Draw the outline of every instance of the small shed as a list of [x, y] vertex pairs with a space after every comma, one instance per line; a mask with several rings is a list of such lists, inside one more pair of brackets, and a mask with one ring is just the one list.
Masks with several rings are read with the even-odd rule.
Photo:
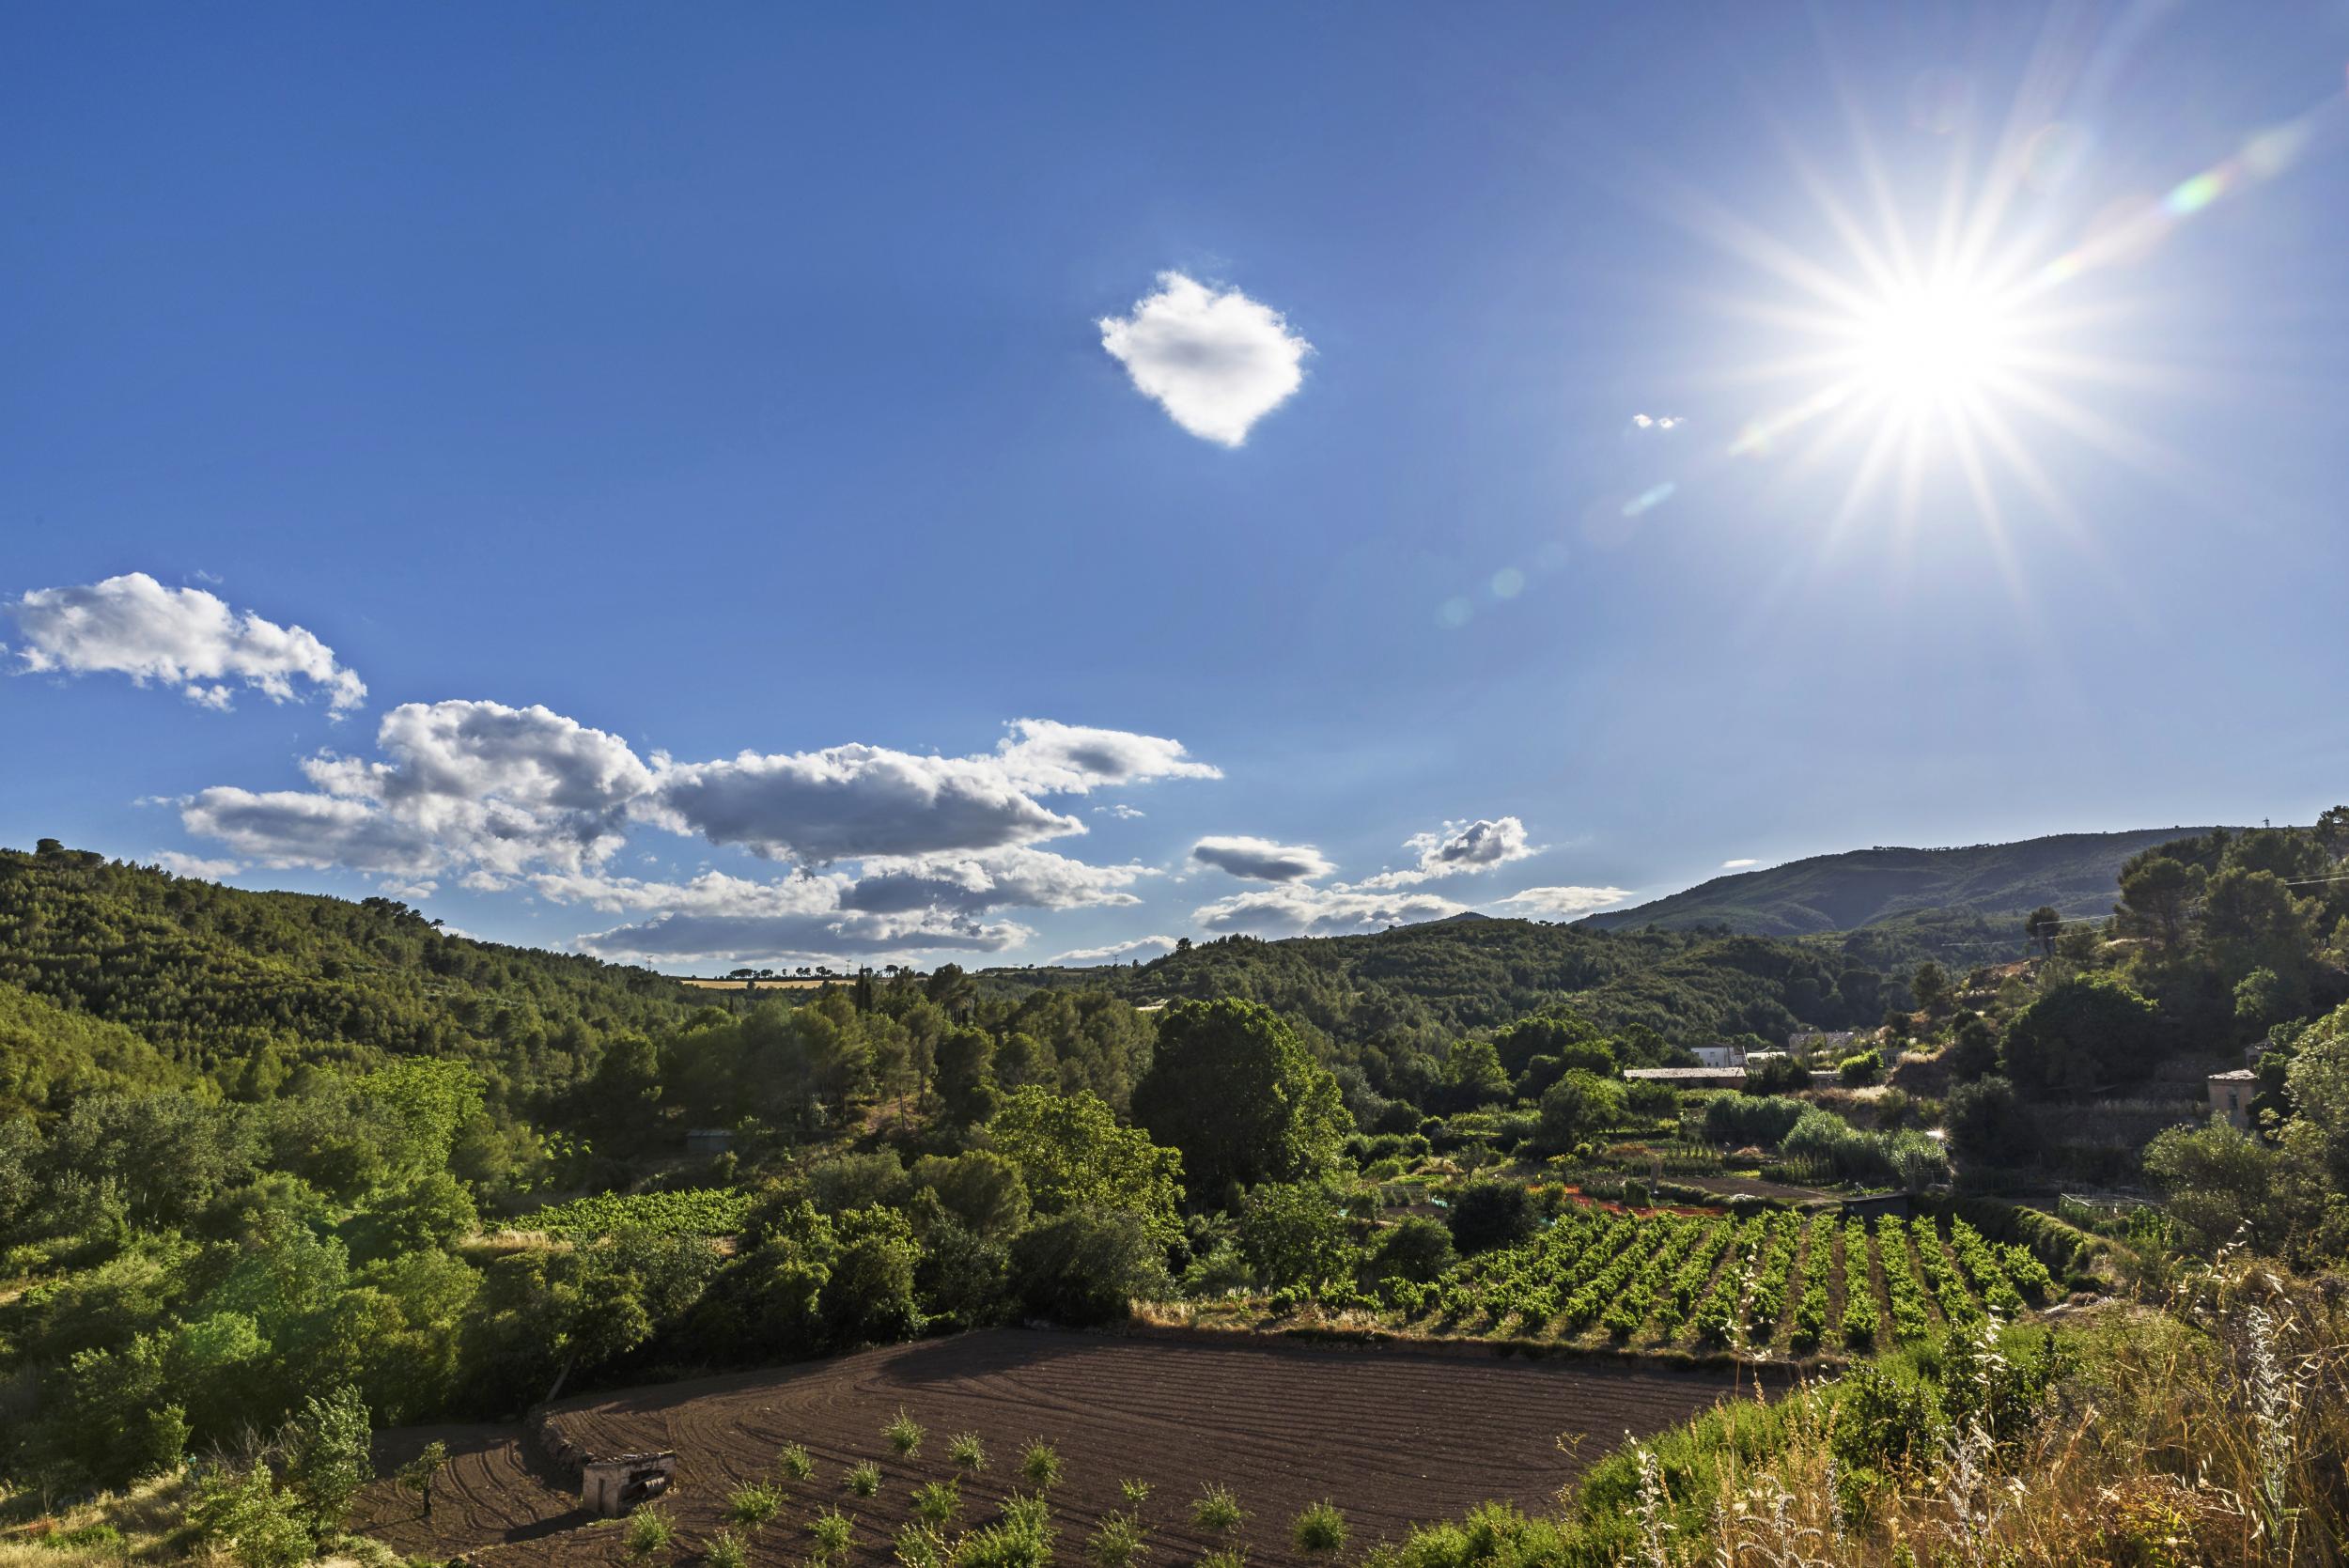
[[2257, 1092], [2259, 1075], [2248, 1067], [2209, 1075], [2207, 1081], [2207, 1093], [2212, 1110], [2222, 1115], [2238, 1130], [2248, 1131], [2252, 1128], [2251, 1103]]
[[614, 1517], [628, 1514], [640, 1504], [664, 1494], [671, 1486], [677, 1460], [674, 1452], [628, 1454], [582, 1462], [581, 1498], [583, 1508], [600, 1516]]
[[733, 1137], [733, 1130], [725, 1128], [690, 1128], [685, 1135], [685, 1149], [689, 1156], [715, 1157], [730, 1150]]

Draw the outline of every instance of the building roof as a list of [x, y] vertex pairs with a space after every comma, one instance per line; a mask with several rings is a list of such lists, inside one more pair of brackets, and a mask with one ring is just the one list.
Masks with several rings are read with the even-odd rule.
[[1747, 1076], [1744, 1068], [1732, 1066], [1626, 1069], [1623, 1076], [1627, 1079], [1675, 1081], [1706, 1079], [1742, 1080]]
[[2257, 1072], [2248, 1068], [2241, 1068], [2228, 1071], [2209, 1074], [2210, 1082], [2232, 1081], [2256, 1081], [2260, 1076]]

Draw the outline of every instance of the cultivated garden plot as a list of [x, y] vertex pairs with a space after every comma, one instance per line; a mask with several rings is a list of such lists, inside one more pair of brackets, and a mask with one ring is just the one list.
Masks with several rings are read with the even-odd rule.
[[1882, 1217], [1874, 1222], [1780, 1209], [1738, 1217], [1629, 1213], [1576, 1205], [1530, 1242], [1475, 1255], [1431, 1282], [1387, 1281], [1381, 1319], [1409, 1332], [1765, 1357], [1866, 1350], [1921, 1341], [1940, 1324], [1972, 1324], [1987, 1313], [2007, 1319], [2046, 1302], [2055, 1286], [2047, 1269], [2026, 1248], [1991, 1243], [1963, 1219]]
[[[1537, 1508], [1631, 1433], [1653, 1434], [1739, 1390], [1735, 1375], [1604, 1363], [1544, 1363], [1273, 1345], [1225, 1345], [997, 1329], [868, 1352], [837, 1360], [566, 1401], [545, 1416], [549, 1436], [594, 1454], [676, 1450], [677, 1488], [659, 1507], [677, 1538], [653, 1560], [682, 1560], [727, 1529], [754, 1561], [891, 1563], [899, 1533], [930, 1511], [947, 1536], [989, 1526], [1014, 1493], [1047, 1498], [1062, 1561], [1096, 1560], [1095, 1537], [1138, 1525], [1153, 1561], [1187, 1561], [1232, 1548], [1262, 1565], [1314, 1560], [1296, 1540], [1298, 1516], [1326, 1499], [1343, 1518], [1350, 1559], [1360, 1547], [1497, 1498]], [[523, 1443], [483, 1434], [426, 1521], [413, 1496], [381, 1482], [362, 1503], [363, 1529], [409, 1553], [516, 1564], [629, 1561], [628, 1527], [572, 1515]], [[1035, 1443], [1050, 1449], [1058, 1473], [1040, 1485], [1026, 1462]], [[1244, 1515], [1235, 1524], [1208, 1497], [1223, 1488]], [[845, 1549], [825, 1543], [835, 1512], [848, 1530]]]

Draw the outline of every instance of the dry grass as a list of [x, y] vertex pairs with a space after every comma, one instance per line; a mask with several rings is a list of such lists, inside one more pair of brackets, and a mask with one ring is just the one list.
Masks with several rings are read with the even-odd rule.
[[1743, 1458], [1729, 1445], [1708, 1484], [1685, 1475], [1676, 1488], [1658, 1465], [1638, 1492], [1656, 1529], [1641, 1528], [1631, 1560], [1658, 1568], [1688, 1563], [1836, 1568], [1845, 1564], [2080, 1565], [2332, 1568], [2345, 1561], [2343, 1535], [2349, 1517], [2349, 1294], [2341, 1281], [2293, 1281], [2260, 1264], [2237, 1260], [2200, 1278], [2165, 1311], [2114, 1307], [2083, 1327], [2079, 1370], [2058, 1385], [2044, 1419], [2025, 1435], [1961, 1427], [1926, 1456], [1870, 1486], [1837, 1466], [1832, 1401], [1795, 1401], [1783, 1443], [1769, 1453]]

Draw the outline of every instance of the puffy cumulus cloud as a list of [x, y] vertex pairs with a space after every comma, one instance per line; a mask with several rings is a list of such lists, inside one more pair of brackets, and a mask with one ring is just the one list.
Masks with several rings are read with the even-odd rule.
[[1756, 866], [1761, 862], [1755, 858], [1737, 858], [1723, 861], [1719, 868], [1725, 870], [1741, 870]]
[[1630, 891], [1610, 887], [1556, 886], [1528, 889], [1494, 902], [1497, 907], [1507, 907], [1513, 914], [1529, 917], [1563, 918], [1589, 913], [1621, 902], [1632, 896]]
[[1108, 945], [1072, 950], [1056, 955], [1047, 961], [1049, 965], [1074, 966], [1124, 962], [1137, 957], [1160, 955], [1174, 949], [1175, 939], [1161, 935], [1152, 935]]
[[747, 752], [730, 761], [672, 766], [662, 773], [655, 798], [661, 821], [670, 826], [770, 858], [790, 857], [816, 862], [878, 856], [910, 856], [997, 848], [1085, 831], [1081, 819], [1050, 810], [1012, 779], [997, 758], [924, 756], [866, 745], [845, 745], [809, 753], [767, 755]]
[[961, 912], [926, 908], [897, 911], [856, 910], [841, 904], [853, 880], [842, 874], [796, 873], [785, 878], [758, 882], [710, 871], [685, 884], [575, 875], [543, 875], [531, 883], [542, 895], [558, 902], [580, 902], [609, 910], [659, 911], [653, 918], [579, 937], [578, 946], [599, 956], [661, 962], [735, 961], [898, 955], [939, 950], [994, 952], [1023, 942], [1033, 932], [1012, 922], [982, 922]]
[[1158, 291], [1137, 302], [1129, 316], [1100, 318], [1103, 348], [1125, 366], [1136, 389], [1160, 403], [1178, 426], [1193, 435], [1232, 447], [1241, 445], [1253, 424], [1294, 394], [1303, 380], [1302, 363], [1312, 345], [1290, 330], [1282, 314], [1235, 289], [1215, 290], [1176, 271], [1159, 273]]
[[1128, 890], [1137, 879], [1159, 873], [1141, 864], [1096, 865], [1038, 849], [1019, 847], [978, 854], [869, 859], [862, 863], [863, 876], [848, 889], [844, 901], [848, 907], [879, 912], [921, 908], [948, 908], [972, 912], [1003, 908], [1066, 908], [1135, 905], [1141, 900]]
[[404, 705], [384, 716], [376, 737], [383, 762], [320, 754], [303, 764], [314, 790], [255, 792], [232, 786], [208, 787], [181, 805], [182, 823], [191, 832], [272, 865], [335, 867], [413, 877], [461, 868], [477, 889], [542, 866], [574, 870], [601, 863], [624, 843], [629, 809], [651, 785], [653, 774], [621, 739], [539, 706], [517, 709], [491, 702], [451, 701], [433, 705]]
[[206, 859], [175, 851], [159, 851], [153, 858], [154, 863], [174, 876], [210, 880], [220, 880], [238, 875], [243, 868], [240, 862], [224, 859]]
[[1386, 888], [1411, 885], [1444, 877], [1483, 870], [1525, 859], [1536, 852], [1520, 819], [1511, 815], [1500, 818], [1455, 822], [1447, 820], [1438, 831], [1417, 833], [1403, 845], [1418, 856], [1416, 868], [1385, 872], [1362, 881], [1364, 888]]
[[1095, 787], [1143, 784], [1169, 778], [1221, 779], [1221, 768], [1190, 757], [1186, 746], [1173, 739], [1102, 728], [1071, 725], [1050, 720], [1015, 720], [998, 751], [1006, 778], [1022, 789], [1043, 794], [1085, 793]]
[[298, 683], [326, 695], [331, 715], [339, 717], [363, 704], [367, 687], [319, 637], [298, 626], [281, 626], [249, 611], [241, 613], [203, 588], [167, 588], [145, 572], [132, 572], [86, 585], [31, 590], [0, 605], [0, 613], [13, 623], [22, 643], [13, 650], [19, 673], [120, 674], [142, 685], [151, 681], [175, 686], [197, 705], [222, 710], [232, 706], [235, 686], [241, 685], [281, 702], [296, 698]]
[[1201, 837], [1190, 852], [1193, 861], [1240, 877], [1275, 882], [1296, 882], [1323, 877], [1334, 869], [1334, 865], [1313, 846], [1288, 846], [1254, 836], [1227, 835]]
[[1428, 893], [1328, 888], [1294, 884], [1243, 893], [1205, 905], [1193, 911], [1194, 922], [1204, 929], [1220, 934], [1241, 933], [1265, 936], [1339, 935], [1444, 918], [1466, 912], [1466, 906]]

